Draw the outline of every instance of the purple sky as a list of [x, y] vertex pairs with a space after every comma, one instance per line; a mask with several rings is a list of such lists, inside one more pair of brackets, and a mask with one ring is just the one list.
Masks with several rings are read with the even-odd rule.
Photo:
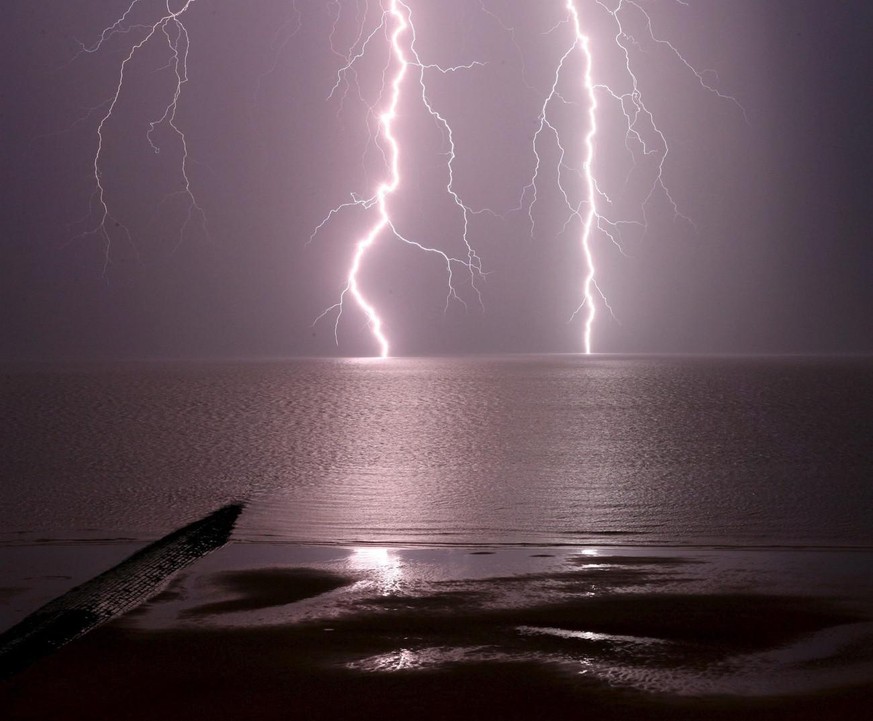
[[[136, 247], [117, 239], [104, 274], [104, 247], [98, 236], [79, 237], [94, 187], [92, 168], [100, 111], [87, 113], [111, 96], [133, 34], [114, 38], [98, 53], [76, 57], [78, 42], [93, 43], [128, 2], [8, 0], [2, 31], [2, 134], [5, 201], [0, 212], [0, 359], [369, 355], [376, 351], [361, 314], [350, 304], [335, 347], [331, 320], [310, 327], [315, 317], [338, 298], [354, 242], [366, 225], [364, 214], [351, 209], [307, 246], [308, 237], [330, 208], [372, 188], [385, 175], [378, 153], [369, 147], [360, 101], [327, 97], [342, 61], [329, 47], [333, 2], [298, 0], [301, 26], [294, 36], [291, 0], [198, 0], [184, 19], [190, 35], [189, 79], [179, 103], [177, 122], [188, 138], [192, 190], [206, 213], [208, 234], [193, 225], [179, 243], [180, 204], [161, 200], [180, 186], [178, 142], [168, 133], [157, 156], [145, 139], [149, 121], [159, 118], [172, 90], [165, 46], [146, 47], [131, 68], [115, 115], [106, 126], [103, 177], [113, 212], [131, 229]], [[697, 226], [674, 219], [662, 196], [648, 204], [649, 231], [628, 233], [623, 257], [602, 235], [594, 239], [601, 285], [618, 319], [599, 314], [593, 348], [603, 352], [873, 352], [873, 243], [869, 205], [873, 188], [870, 81], [873, 10], [867, 0], [687, 0], [646, 0], [655, 32], [675, 45], [722, 92], [733, 95], [747, 111], [748, 124], [736, 106], [705, 91], [681, 64], [634, 25], [640, 86], [671, 148], [663, 176], [680, 208]], [[526, 212], [473, 217], [469, 237], [484, 262], [483, 309], [463, 281], [458, 288], [470, 309], [454, 304], [444, 313], [446, 275], [440, 263], [384, 237], [367, 259], [361, 282], [384, 316], [395, 354], [579, 351], [582, 325], [568, 320], [579, 301], [584, 264], [578, 244], [578, 223], [561, 232], [565, 218], [551, 165], [544, 166], [533, 239]], [[544, 34], [565, 16], [563, 1], [483, 0], [486, 7], [516, 29], [515, 39], [473, 0], [406, 0], [415, 14], [421, 60], [449, 66], [479, 60], [487, 65], [445, 76], [428, 75], [431, 100], [453, 125], [457, 147], [456, 188], [468, 204], [505, 213], [515, 206], [533, 170], [531, 140], [556, 61], [567, 46], [567, 27]], [[409, 238], [461, 253], [459, 216], [444, 192], [446, 166], [438, 131], [416, 103], [412, 77], [396, 128], [409, 141], [403, 151], [404, 188], [390, 201], [397, 221]], [[596, 170], [620, 217], [637, 218], [649, 169], [632, 170], [615, 109], [603, 96]], [[577, 0], [592, 37], [596, 76], [625, 91], [607, 14], [592, 0]], [[362, 93], [374, 100], [385, 57], [374, 38], [374, 54], [358, 68]], [[581, 151], [585, 107], [559, 111], [571, 153]], [[345, 0], [334, 42], [344, 52], [356, 35], [354, 0]], [[543, 139], [543, 162], [555, 163], [555, 147]]]

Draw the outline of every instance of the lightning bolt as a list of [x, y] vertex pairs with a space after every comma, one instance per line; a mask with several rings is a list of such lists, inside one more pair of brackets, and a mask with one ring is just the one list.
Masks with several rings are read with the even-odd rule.
[[193, 193], [189, 172], [189, 155], [187, 138], [177, 123], [177, 111], [183, 88], [188, 81], [188, 55], [191, 41], [183, 17], [197, 0], [186, 0], [174, 11], [169, 0], [163, 4], [165, 9], [156, 20], [136, 23], [134, 19], [142, 0], [132, 0], [122, 15], [102, 31], [96, 42], [89, 46], [81, 44], [78, 55], [98, 53], [113, 37], [139, 34], [139, 38], [132, 43], [120, 66], [114, 93], [102, 106], [106, 108], [99, 121], [96, 132], [97, 144], [92, 165], [94, 186], [91, 217], [96, 203], [96, 223], [81, 233], [79, 237], [96, 236], [102, 238], [104, 247], [104, 275], [110, 265], [114, 238], [120, 234], [136, 250], [131, 231], [116, 217], [111, 209], [104, 180], [104, 156], [107, 143], [106, 130], [116, 111], [124, 91], [128, 67], [143, 48], [154, 41], [164, 42], [168, 51], [167, 62], [161, 69], [169, 69], [172, 75], [170, 98], [158, 119], [149, 122], [145, 137], [150, 148], [156, 154], [160, 152], [160, 144], [155, 135], [161, 127], [168, 127], [177, 138], [181, 147], [181, 160], [180, 165], [181, 189], [166, 196], [164, 201], [180, 196], [186, 200], [186, 217], [180, 228], [176, 248], [183, 240], [188, 227], [197, 215], [205, 232], [206, 215]]
[[597, 104], [592, 77], [592, 58], [589, 38], [582, 32], [579, 14], [573, 0], [567, 0], [567, 8], [572, 19], [575, 40], [570, 52], [580, 48], [585, 58], [585, 68], [583, 78], [584, 92], [588, 99], [588, 129], [584, 141], [585, 153], [582, 166], [587, 188], [587, 208], [583, 218], [582, 226], [581, 243], [587, 266], [583, 284], [583, 303], [588, 309], [584, 324], [584, 349], [586, 354], [591, 354], [591, 338], [596, 312], [593, 289], [596, 285], [595, 276], [596, 272], [594, 258], [591, 248], [591, 235], [593, 226], [601, 217], [598, 212], [596, 187], [593, 171], [593, 165], [595, 150], [594, 143], [597, 132]]
[[[555, 174], [558, 189], [567, 212], [562, 233], [575, 221], [580, 223], [579, 244], [585, 268], [581, 285], [581, 302], [570, 317], [571, 321], [583, 313], [581, 338], [584, 354], [592, 353], [594, 328], [600, 304], [615, 319], [614, 313], [606, 296], [598, 284], [594, 244], [597, 235], [606, 239], [624, 256], [623, 233], [630, 228], [649, 229], [648, 207], [660, 196], [669, 204], [674, 218], [696, 228], [693, 221], [681, 211], [665, 180], [665, 167], [670, 150], [668, 142], [647, 104], [634, 68], [633, 51], [641, 51], [641, 46], [628, 30], [626, 15], [635, 12], [641, 19], [648, 40], [655, 45], [666, 48], [685, 70], [693, 74], [701, 88], [720, 99], [734, 104], [747, 120], [745, 109], [735, 98], [720, 91], [707, 80], [706, 74], [696, 69], [671, 42], [656, 36], [650, 14], [635, 0], [614, 0], [612, 7], [602, 0], [592, 2], [610, 16], [615, 28], [614, 43], [620, 49], [629, 90], [620, 93], [595, 77], [595, 63], [589, 35], [585, 32], [579, 0], [563, 0], [565, 18], [545, 33], [551, 35], [568, 24], [570, 38], [554, 70], [551, 83], [542, 103], [532, 141], [533, 171], [513, 212], [526, 211], [532, 239], [536, 226], [534, 207], [538, 201], [540, 176], [544, 167], [539, 147], [550, 136], [558, 152]], [[603, 95], [617, 104], [625, 120], [624, 145], [636, 164], [645, 159], [654, 159], [649, 187], [639, 206], [639, 216], [635, 218], [614, 218], [607, 215], [614, 203], [598, 181], [595, 163], [599, 143], [598, 112], [598, 95]], [[582, 68], [577, 82], [585, 111], [580, 116], [584, 123], [580, 153], [575, 166], [569, 161], [566, 133], [553, 118], [555, 106], [577, 105], [578, 101], [567, 98], [562, 90], [562, 80], [573, 58], [578, 58]], [[519, 49], [512, 29], [502, 23], [480, 0], [482, 10], [499, 21], [504, 30], [512, 31], [512, 42]], [[570, 186], [567, 172], [581, 179], [581, 192]]]
[[[381, 358], [389, 357], [390, 347], [383, 321], [374, 305], [366, 296], [361, 286], [360, 275], [367, 253], [386, 231], [398, 241], [439, 258], [445, 267], [447, 280], [446, 309], [452, 301], [468, 306], [458, 292], [455, 282], [455, 268], [460, 266], [468, 272], [470, 284], [481, 305], [482, 298], [476, 281], [483, 276], [482, 262], [469, 240], [470, 217], [488, 210], [475, 210], [463, 202], [454, 185], [454, 163], [456, 156], [453, 131], [447, 119], [435, 108], [428, 95], [425, 73], [429, 71], [446, 74], [481, 66], [481, 61], [449, 67], [423, 62], [416, 47], [416, 32], [411, 8], [401, 0], [382, 1], [379, 23], [368, 34], [364, 31], [362, 18], [358, 35], [347, 55], [343, 56], [335, 45], [334, 38], [342, 7], [337, 2], [330, 38], [331, 51], [345, 59], [329, 95], [330, 99], [343, 87], [339, 111], [352, 87], [366, 107], [369, 117], [377, 117], [377, 138], [370, 137], [378, 146], [386, 166], [388, 178], [379, 183], [374, 192], [366, 196], [352, 193], [352, 200], [332, 208], [311, 234], [310, 241], [339, 213], [353, 207], [375, 211], [376, 218], [366, 233], [356, 241], [344, 287], [337, 302], [327, 308], [315, 319], [315, 323], [334, 312], [334, 339], [339, 344], [339, 324], [345, 309], [346, 297], [350, 296], [365, 317]], [[417, 76], [421, 103], [441, 131], [448, 146], [446, 190], [461, 215], [462, 237], [466, 258], [457, 258], [437, 248], [424, 245], [401, 233], [392, 219], [389, 202], [400, 187], [402, 180], [400, 170], [401, 145], [395, 126], [404, 89], [404, 81], [410, 72]], [[382, 91], [376, 105], [367, 105], [358, 86], [355, 66], [366, 54], [371, 43], [381, 31], [387, 34], [389, 64], [383, 72]], [[359, 16], [366, 19], [366, 9]], [[389, 99], [382, 104], [385, 93]]]
[[[543, 95], [533, 86], [516, 28], [503, 22], [482, 0], [477, 0], [481, 13], [507, 33], [520, 59], [521, 80], [527, 92], [542, 98], [531, 145], [533, 167], [515, 208], [502, 215], [487, 208], [475, 209], [463, 199], [456, 186], [457, 149], [452, 124], [430, 96], [428, 78], [473, 70], [486, 64], [479, 61], [448, 67], [424, 61], [420, 52], [410, 0], [406, 0], [354, 0], [354, 37], [347, 49], [341, 48], [341, 23], [353, 0], [330, 0], [323, 5], [331, 23], [326, 45], [340, 63], [327, 99], [338, 103], [337, 115], [344, 113], [349, 99], [365, 108], [363, 123], [368, 135], [360, 160], [369, 190], [331, 208], [310, 234], [310, 243], [340, 214], [356, 209], [368, 222], [354, 240], [338, 299], [315, 319], [314, 324], [332, 315], [334, 339], [338, 345], [340, 322], [352, 305], [366, 322], [379, 355], [386, 358], [392, 351], [385, 323], [362, 276], [375, 245], [387, 241], [398, 242], [434, 258], [444, 268], [446, 281], [445, 312], [454, 301], [467, 308], [460, 284], [484, 307], [479, 283], [485, 276], [482, 261], [469, 238], [472, 220], [481, 213], [503, 218], [516, 211], [526, 214], [532, 239], [536, 234], [536, 211], [542, 176], [548, 172], [554, 175], [565, 213], [560, 235], [576, 227], [581, 266], [580, 300], [569, 321], [582, 317], [581, 344], [586, 355], [592, 353], [595, 322], [603, 309], [616, 318], [598, 280], [598, 241], [604, 241], [625, 256], [625, 233], [648, 233], [650, 209], [655, 202], [667, 203], [674, 221], [696, 226], [671, 193], [666, 178], [670, 146], [649, 105], [636, 69], [643, 55], [654, 48], [695, 79], [702, 90], [737, 107], [748, 121], [741, 103], [716, 87], [717, 76], [697, 69], [674, 44], [656, 34], [652, 18], [640, 0], [589, 0], [588, 7], [612, 25], [624, 75], [619, 91], [597, 77], [598, 63], [579, 0], [552, 0], [560, 19], [543, 35], [562, 49]], [[113, 93], [85, 117], [99, 116], [92, 167], [94, 189], [81, 236], [101, 237], [104, 249], [104, 275], [111, 264], [113, 243], [122, 238], [136, 250], [132, 232], [119, 219], [105, 182], [108, 130], [125, 95], [130, 67], [146, 45], [162, 44], [171, 81], [169, 97], [156, 118], [148, 122], [144, 138], [154, 153], [161, 152], [160, 131], [171, 133], [180, 149], [180, 188], [163, 199], [184, 198], [185, 216], [179, 228], [178, 248], [196, 217], [206, 233], [206, 216], [192, 189], [188, 140], [178, 122], [179, 103], [188, 78], [189, 35], [185, 19], [196, 0], [130, 0], [126, 8], [90, 45], [81, 44], [78, 55], [98, 53], [111, 41], [126, 43]], [[402, 158], [409, 114], [405, 110], [414, 103], [429, 116], [442, 138], [446, 194], [454, 207], [459, 228], [457, 254], [414, 239], [396, 224], [391, 205], [403, 198]], [[602, 103], [616, 106], [624, 120], [623, 145], [632, 162], [625, 187], [632, 173], [649, 173], [631, 216], [616, 215], [614, 196], [607, 193], [597, 167], [608, 146], [600, 128]], [[304, 15], [295, 0], [288, 0], [289, 12], [273, 43], [271, 64], [265, 75], [276, 71], [279, 51], [301, 30]], [[375, 99], [368, 99], [359, 80], [359, 65], [378, 48], [386, 57]], [[553, 169], [548, 170], [540, 150], [549, 141], [558, 153]], [[374, 147], [380, 163], [377, 181], [371, 184], [368, 160]], [[566, 122], [567, 109], [574, 120]]]

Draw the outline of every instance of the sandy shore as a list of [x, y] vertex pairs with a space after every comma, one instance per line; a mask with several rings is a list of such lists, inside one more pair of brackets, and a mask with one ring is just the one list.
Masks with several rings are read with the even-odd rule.
[[[90, 633], [0, 685], [0, 717], [12, 719], [382, 719], [581, 718], [604, 719], [867, 719], [873, 698], [873, 621], [865, 588], [852, 596], [852, 570], [828, 577], [837, 557], [636, 549], [454, 549], [418, 550], [258, 547], [233, 545], [193, 566], [143, 607]], [[866, 567], [867, 557], [840, 558], [844, 569]]]

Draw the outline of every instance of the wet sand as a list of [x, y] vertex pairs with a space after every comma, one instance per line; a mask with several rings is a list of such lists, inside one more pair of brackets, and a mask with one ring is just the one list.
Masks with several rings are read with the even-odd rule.
[[[395, 719], [570, 718], [615, 719], [867, 719], [873, 698], [873, 620], [865, 588], [852, 595], [852, 573], [820, 578], [837, 564], [828, 556], [733, 556], [720, 552], [536, 549], [498, 550], [490, 555], [462, 550], [316, 549], [252, 548], [226, 548], [194, 566], [146, 605], [96, 630], [0, 684], [0, 716], [12, 719]], [[853, 556], [847, 561], [855, 570], [866, 568], [867, 557]], [[786, 571], [794, 563], [800, 575]]]

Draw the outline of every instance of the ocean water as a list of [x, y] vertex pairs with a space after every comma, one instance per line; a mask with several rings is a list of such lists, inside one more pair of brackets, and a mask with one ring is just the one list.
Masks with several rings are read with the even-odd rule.
[[6, 367], [0, 374], [0, 545], [155, 538], [231, 500], [247, 503], [234, 536], [239, 541], [353, 545], [608, 545], [871, 548], [873, 537], [873, 359], [515, 356], [511, 357], [366, 360], [309, 360], [224, 364], [126, 364], [67, 367]]

